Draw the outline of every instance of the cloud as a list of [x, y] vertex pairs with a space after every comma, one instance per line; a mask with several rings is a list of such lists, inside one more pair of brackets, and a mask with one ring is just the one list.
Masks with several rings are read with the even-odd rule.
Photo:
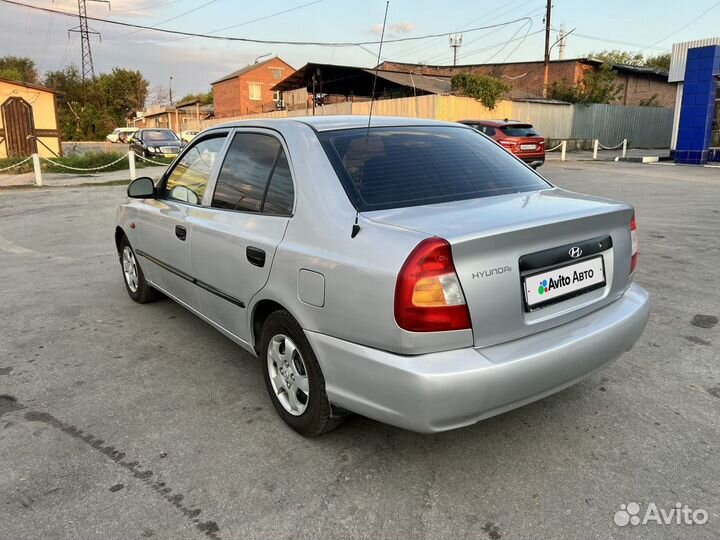
[[[401, 37], [409, 34], [415, 30], [415, 26], [413, 23], [405, 21], [391, 24], [386, 28], [385, 37]], [[382, 24], [375, 24], [370, 27], [370, 33], [380, 36], [382, 33]]]

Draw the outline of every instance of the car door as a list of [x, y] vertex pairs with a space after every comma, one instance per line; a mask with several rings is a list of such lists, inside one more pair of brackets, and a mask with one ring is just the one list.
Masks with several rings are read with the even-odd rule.
[[282, 239], [293, 210], [295, 195], [287, 150], [282, 140], [273, 130], [243, 129], [234, 132], [222, 165], [217, 175], [212, 194], [206, 196], [207, 205], [189, 209], [187, 218], [193, 230], [193, 239], [191, 253], [193, 271], [198, 281], [203, 284], [199, 294], [202, 313], [243, 341], [250, 342], [250, 331], [246, 309], [251, 299], [267, 282], [275, 251]]
[[158, 197], [147, 201], [143, 212], [138, 213], [137, 227], [141, 245], [137, 254], [145, 260], [141, 263], [150, 281], [185, 304], [197, 309], [199, 304], [190, 255], [190, 245], [193, 232], [187, 221], [188, 210], [201, 204], [211, 177], [216, 171], [216, 163], [225, 143], [227, 132], [212, 133], [193, 143], [164, 175], [157, 189]]

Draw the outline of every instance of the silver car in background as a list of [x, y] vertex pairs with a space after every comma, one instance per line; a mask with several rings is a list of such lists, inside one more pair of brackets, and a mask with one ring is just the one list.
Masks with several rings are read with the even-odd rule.
[[276, 410], [287, 424], [306, 437], [332, 430], [349, 411], [418, 432], [436, 432], [462, 427], [537, 400], [574, 384], [628, 350], [641, 335], [649, 315], [648, 293], [632, 281], [638, 253], [634, 211], [629, 205], [556, 188], [484, 135], [461, 124], [412, 119], [351, 117], [337, 116], [243, 121], [213, 127], [197, 135], [155, 186], [149, 178], [138, 179], [128, 187], [129, 200], [119, 208], [115, 238], [128, 294], [137, 302], [148, 302], [163, 293], [205, 320], [262, 361], [266, 387]]

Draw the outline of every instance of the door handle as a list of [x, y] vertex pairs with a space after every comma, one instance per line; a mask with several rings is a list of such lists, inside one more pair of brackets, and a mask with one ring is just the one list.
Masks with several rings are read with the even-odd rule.
[[259, 267], [264, 267], [266, 256], [265, 251], [259, 248], [248, 246], [246, 249], [247, 260], [252, 264]]
[[175, 229], [175, 233], [176, 237], [182, 241], [185, 241], [187, 236], [187, 230], [184, 226], [176, 225]]

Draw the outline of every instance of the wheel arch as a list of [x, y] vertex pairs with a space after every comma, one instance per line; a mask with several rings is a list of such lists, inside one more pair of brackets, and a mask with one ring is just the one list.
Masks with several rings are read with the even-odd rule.
[[299, 320], [288, 308], [277, 301], [270, 298], [265, 298], [256, 302], [252, 307], [251, 323], [252, 337], [253, 342], [252, 345], [257, 354], [261, 355], [259, 350], [262, 327], [271, 314], [277, 311], [286, 311], [300, 324]]
[[115, 231], [115, 236], [114, 234], [116, 249], [119, 254], [120, 252], [120, 246], [122, 239], [122, 238], [127, 236], [121, 226], [116, 226]]

